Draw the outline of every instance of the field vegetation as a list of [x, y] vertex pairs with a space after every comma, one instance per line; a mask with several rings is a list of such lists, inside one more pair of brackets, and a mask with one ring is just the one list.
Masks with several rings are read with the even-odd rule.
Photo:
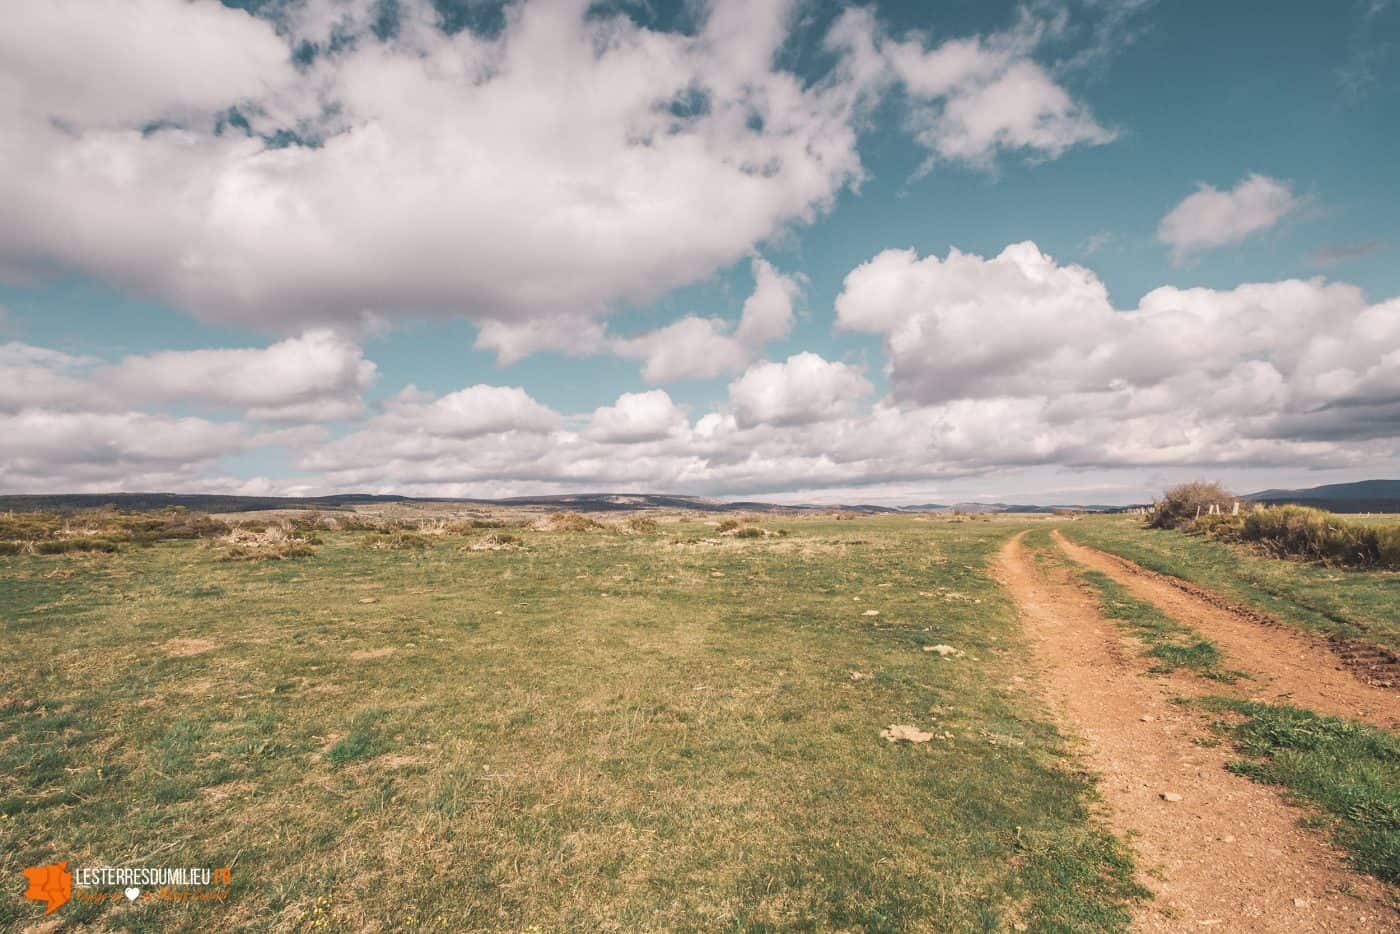
[[[161, 527], [194, 524], [199, 535], [117, 537], [134, 519], [90, 526], [117, 549], [47, 554], [28, 548], [0, 559], [0, 876], [63, 858], [75, 865], [233, 865], [235, 886], [226, 904], [68, 904], [65, 919], [115, 929], [772, 929], [1103, 930], [1123, 927], [1139, 897], [1128, 852], [1101, 824], [1091, 783], [1023, 680], [1025, 649], [1012, 605], [985, 568], [1008, 534], [1035, 520], [959, 522], [905, 518], [745, 520], [758, 536], [721, 535], [714, 520], [673, 514], [583, 522], [551, 515], [421, 522], [311, 514], [235, 523], [160, 516]], [[307, 549], [279, 560], [225, 560], [238, 530]], [[38, 520], [43, 533], [6, 525], [6, 541], [39, 542], [86, 535], [89, 526], [72, 517]], [[0, 928], [31, 924], [35, 906], [14, 895], [0, 899]]]

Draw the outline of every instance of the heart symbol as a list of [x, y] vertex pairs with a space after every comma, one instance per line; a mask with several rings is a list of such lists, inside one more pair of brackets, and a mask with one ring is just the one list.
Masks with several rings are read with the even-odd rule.
[[125, 897], [130, 901], [133, 902], [140, 896], [141, 892], [140, 888], [134, 887], [129, 887], [124, 890]]

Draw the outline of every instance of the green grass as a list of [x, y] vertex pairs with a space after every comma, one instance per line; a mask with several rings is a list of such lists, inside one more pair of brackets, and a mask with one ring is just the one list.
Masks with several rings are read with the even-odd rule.
[[1156, 660], [1151, 672], [1164, 673], [1185, 669], [1206, 678], [1225, 683], [1233, 683], [1245, 675], [1241, 672], [1225, 668], [1223, 654], [1217, 645], [1192, 628], [1175, 621], [1150, 604], [1135, 598], [1123, 587], [1101, 572], [1082, 569], [1079, 574], [1095, 590], [1104, 615], [1123, 624], [1143, 642], [1146, 655]]
[[1321, 633], [1368, 641], [1400, 651], [1400, 571], [1351, 571], [1250, 554], [1245, 548], [1175, 531], [1146, 529], [1138, 516], [1097, 516], [1065, 524], [1063, 533], [1075, 541], [1113, 552], [1150, 569], [1196, 583], [1234, 601], [1254, 606], [1284, 622]]
[[[759, 523], [784, 537], [720, 538], [708, 524], [663, 522], [657, 531], [519, 532], [520, 548], [471, 550], [489, 531], [430, 537], [422, 547], [366, 548], [377, 532], [325, 532], [313, 555], [290, 561], [220, 561], [220, 550], [189, 539], [101, 553], [0, 557], [0, 878], [35, 864], [236, 866], [227, 904], [65, 905], [63, 918], [115, 929], [727, 929], [1003, 930], [1020, 921], [1037, 930], [1118, 930], [1138, 897], [1127, 852], [1096, 819], [1092, 787], [1035, 700], [1012, 685], [1027, 652], [1011, 605], [984, 568], [1017, 521], [944, 522], [897, 518]], [[891, 746], [878, 733], [896, 722], [952, 734], [928, 744]], [[0, 928], [22, 928], [42, 913], [12, 890], [0, 900]], [[944, 661], [921, 649], [944, 642], [966, 653]]]
[[1281, 786], [1294, 798], [1318, 808], [1330, 818], [1337, 841], [1348, 851], [1357, 867], [1391, 883], [1400, 882], [1400, 736], [1376, 728], [1292, 707], [1214, 698], [1204, 702], [1208, 708], [1236, 715], [1235, 722], [1222, 722], [1218, 727], [1231, 737], [1238, 751], [1246, 757], [1230, 765], [1231, 769], [1258, 781]]

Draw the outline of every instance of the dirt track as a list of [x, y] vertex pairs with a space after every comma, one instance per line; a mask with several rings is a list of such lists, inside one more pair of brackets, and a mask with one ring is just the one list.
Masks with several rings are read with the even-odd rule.
[[[1068, 731], [1084, 739], [1084, 755], [1099, 779], [1111, 826], [1135, 848], [1141, 869], [1140, 881], [1156, 894], [1135, 920], [1141, 930], [1288, 931], [1400, 930], [1400, 913], [1388, 906], [1384, 884], [1350, 869], [1341, 854], [1319, 835], [1299, 829], [1302, 812], [1285, 804], [1273, 790], [1224, 770], [1228, 749], [1194, 744], [1209, 735], [1201, 715], [1171, 703], [1171, 698], [1211, 691], [1189, 676], [1150, 677], [1136, 646], [1098, 612], [1095, 604], [1064, 567], [1038, 567], [1025, 551], [1021, 534], [1010, 540], [997, 557], [997, 573], [1017, 603], [1034, 646], [1042, 683]], [[1232, 655], [1231, 663], [1241, 668], [1243, 660]]]
[[1156, 605], [1161, 611], [1218, 643], [1230, 659], [1230, 665], [1248, 671], [1254, 679], [1241, 687], [1245, 696], [1274, 703], [1292, 703], [1324, 713], [1366, 721], [1375, 725], [1393, 728], [1400, 724], [1400, 693], [1365, 683], [1349, 672], [1323, 640], [1284, 626], [1268, 626], [1188, 592], [1122, 558], [1071, 542], [1056, 530], [1051, 533], [1057, 545], [1075, 561], [1111, 577], [1138, 598]]

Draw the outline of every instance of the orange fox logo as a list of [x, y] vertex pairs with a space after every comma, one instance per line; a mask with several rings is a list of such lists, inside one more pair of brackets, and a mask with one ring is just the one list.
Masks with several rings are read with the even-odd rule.
[[23, 874], [28, 881], [28, 887], [24, 894], [24, 898], [47, 902], [46, 915], [53, 912], [70, 900], [72, 892], [72, 875], [67, 870], [67, 861], [24, 869]]

